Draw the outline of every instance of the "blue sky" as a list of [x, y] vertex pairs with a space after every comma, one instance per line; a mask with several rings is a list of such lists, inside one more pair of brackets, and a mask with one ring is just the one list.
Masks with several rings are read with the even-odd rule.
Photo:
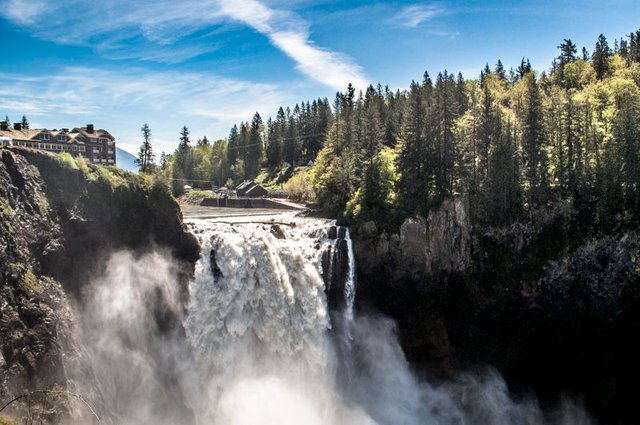
[[506, 67], [516, 67], [525, 55], [537, 70], [548, 69], [562, 39], [570, 38], [579, 46], [592, 50], [598, 35], [603, 32], [611, 41], [640, 27], [640, 6], [636, 0], [584, 1], [441, 1], [437, 2], [306, 0], [0, 0], [0, 39], [5, 50], [0, 63], [0, 117], [7, 115], [15, 122], [25, 113], [34, 127], [61, 128], [93, 123], [114, 133], [120, 147], [135, 153], [140, 143], [140, 126], [149, 123], [156, 152], [175, 150], [182, 125], [190, 127], [193, 141], [205, 135], [211, 140], [226, 136], [232, 124], [250, 119], [257, 110], [265, 119], [283, 105], [324, 96], [331, 98], [350, 81], [360, 88], [379, 82], [394, 89], [406, 87], [412, 79], [421, 79], [425, 69], [434, 75], [446, 68], [474, 79], [487, 61], [492, 66], [500, 58]]

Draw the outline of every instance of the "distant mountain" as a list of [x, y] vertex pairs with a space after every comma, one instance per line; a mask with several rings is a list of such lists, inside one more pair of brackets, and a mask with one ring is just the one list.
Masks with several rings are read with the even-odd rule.
[[138, 172], [139, 168], [135, 163], [136, 157], [128, 152], [116, 147], [116, 165], [120, 168], [124, 170], [136, 173]]

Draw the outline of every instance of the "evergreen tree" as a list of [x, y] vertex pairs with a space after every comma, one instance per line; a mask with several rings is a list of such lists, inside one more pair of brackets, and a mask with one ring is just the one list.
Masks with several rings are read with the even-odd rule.
[[135, 162], [138, 166], [141, 173], [147, 173], [153, 171], [153, 167], [155, 159], [151, 143], [151, 130], [146, 122], [141, 129], [143, 140], [139, 150], [138, 156]]
[[532, 67], [528, 59], [525, 60], [524, 56], [521, 61], [521, 63], [517, 70], [519, 76], [521, 80], [527, 73], [532, 72]]
[[274, 169], [280, 165], [282, 159], [282, 155], [281, 136], [279, 133], [279, 127], [277, 122], [273, 122], [270, 117], [267, 123], [267, 136], [266, 153], [267, 165], [270, 169]]
[[29, 129], [29, 125], [30, 125], [28, 120], [25, 114], [24, 116], [23, 114], [21, 122], [22, 129]]
[[247, 158], [245, 164], [245, 177], [250, 179], [256, 177], [260, 170], [263, 151], [263, 142], [262, 138], [263, 128], [263, 122], [261, 117], [257, 111], [252, 120], [249, 133], [249, 138], [247, 146]]
[[210, 145], [210, 143], [208, 139], [205, 134], [205, 136], [203, 138], [198, 140], [196, 144], [196, 146], [200, 147], [204, 146], [205, 147], [209, 147]]
[[171, 155], [166, 154], [164, 151], [162, 151], [159, 160], [160, 169], [164, 171], [165, 170], [169, 167], [171, 159]]
[[240, 144], [238, 127], [234, 124], [232, 128], [228, 137], [227, 157], [227, 161], [230, 166], [235, 164], [238, 158]]
[[429, 171], [427, 142], [424, 135], [425, 125], [426, 102], [422, 90], [429, 85], [422, 86], [413, 80], [409, 89], [407, 102], [407, 109], [397, 147], [397, 167], [400, 175], [397, 186], [397, 192], [399, 204], [404, 216], [408, 216], [418, 213], [424, 214], [430, 205], [429, 191], [432, 181]]
[[603, 78], [608, 71], [609, 67], [609, 58], [612, 54], [605, 37], [603, 34], [600, 34], [596, 43], [595, 48], [592, 59], [593, 67], [596, 73], [596, 77], [599, 81]]
[[527, 85], [527, 103], [523, 120], [523, 133], [522, 140], [525, 165], [525, 180], [527, 184], [528, 206], [531, 209], [546, 202], [548, 194], [547, 165], [545, 150], [545, 142], [543, 126], [542, 103], [540, 89], [535, 76], [532, 72], [525, 76]]
[[495, 67], [495, 72], [501, 80], [506, 81], [506, 73], [503, 65], [500, 59], [498, 61]]
[[576, 60], [577, 46], [569, 39], [564, 39], [562, 43], [558, 47], [560, 50], [560, 54], [557, 59], [557, 63], [554, 69], [554, 73], [557, 72], [559, 81], [564, 85], [564, 69], [566, 65]]
[[496, 116], [495, 137], [496, 141], [495, 148], [491, 150], [488, 186], [488, 217], [492, 225], [502, 225], [510, 223], [517, 219], [521, 212], [521, 194], [519, 176], [519, 168], [511, 123], [509, 123], [505, 131], [502, 130], [501, 117], [499, 112]]

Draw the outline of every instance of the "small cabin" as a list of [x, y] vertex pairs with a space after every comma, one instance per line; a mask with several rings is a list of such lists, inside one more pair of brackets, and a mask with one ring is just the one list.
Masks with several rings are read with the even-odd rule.
[[257, 198], [265, 196], [268, 194], [268, 191], [258, 184], [252, 181], [245, 181], [236, 187], [236, 195], [239, 197], [246, 197]]

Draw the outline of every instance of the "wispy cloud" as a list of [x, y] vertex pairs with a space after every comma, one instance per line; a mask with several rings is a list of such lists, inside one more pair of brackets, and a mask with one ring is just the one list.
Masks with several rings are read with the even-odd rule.
[[0, 3], [2, 9], [1, 13], [9, 19], [23, 25], [29, 25], [34, 23], [37, 19], [47, 8], [45, 0], [6, 0]]
[[310, 39], [308, 24], [293, 14], [285, 11], [269, 8], [257, 0], [219, 0], [223, 13], [232, 18], [248, 25], [269, 38], [271, 42], [288, 56], [296, 62], [296, 68], [309, 77], [337, 90], [344, 90], [349, 82], [364, 89], [368, 82], [361, 69], [355, 62], [345, 55], [316, 46]]
[[127, 0], [70, 0], [55, 2], [39, 0], [0, 0], [0, 14], [14, 23], [27, 27], [39, 37], [60, 43], [92, 46], [108, 58], [136, 58], [168, 63], [177, 63], [220, 48], [219, 38], [211, 30], [208, 37], [189, 37], [198, 32], [222, 28], [230, 21], [242, 23], [268, 38], [271, 43], [294, 61], [296, 68], [309, 78], [335, 89], [344, 90], [349, 82], [360, 87], [366, 86], [367, 82], [360, 67], [348, 56], [315, 45], [310, 36], [309, 24], [294, 13], [270, 7], [257, 0], [183, 0], [176, 2], [169, 0], [138, 0], [134, 2]]
[[441, 7], [434, 5], [411, 5], [405, 7], [390, 19], [390, 22], [408, 28], [415, 28], [424, 23], [431, 20], [435, 17], [440, 15], [444, 12]]
[[[96, 120], [96, 124], [116, 131], [119, 142], [134, 149], [139, 139], [139, 127], [147, 120], [158, 137], [157, 141], [165, 140], [168, 145], [159, 148], [169, 151], [176, 147], [167, 135], [176, 134], [182, 125], [188, 124], [199, 137], [205, 134], [212, 138], [226, 135], [232, 123], [250, 119], [257, 110], [265, 115], [274, 113], [279, 106], [291, 102], [294, 96], [285, 88], [272, 84], [257, 83], [202, 73], [160, 72], [137, 69], [127, 69], [118, 72], [94, 68], [70, 67], [50, 75], [34, 76], [0, 73], [0, 80], [4, 82], [0, 87], [1, 113], [16, 117], [27, 114], [34, 125], [43, 125], [51, 128], [83, 124], [77, 119]], [[56, 117], [56, 122], [50, 122], [52, 116]]]

